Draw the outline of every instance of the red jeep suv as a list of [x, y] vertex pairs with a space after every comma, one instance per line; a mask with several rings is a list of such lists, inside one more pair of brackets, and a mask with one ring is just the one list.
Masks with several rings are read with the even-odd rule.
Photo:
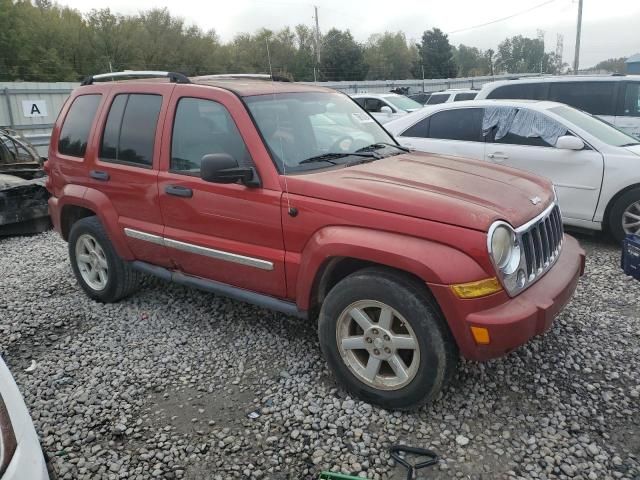
[[208, 76], [193, 78], [167, 72], [125, 72], [88, 77], [72, 94], [61, 111], [53, 132], [47, 165], [50, 212], [56, 229], [68, 243], [71, 265], [81, 287], [93, 300], [115, 302], [134, 292], [142, 272], [318, 322], [320, 346], [337, 379], [355, 396], [387, 408], [409, 409], [431, 400], [454, 373], [459, 354], [480, 362], [506, 353], [545, 331], [573, 294], [584, 267], [584, 253], [575, 240], [565, 235], [551, 182], [524, 172], [470, 160], [408, 152], [348, 96], [330, 89], [245, 76]]

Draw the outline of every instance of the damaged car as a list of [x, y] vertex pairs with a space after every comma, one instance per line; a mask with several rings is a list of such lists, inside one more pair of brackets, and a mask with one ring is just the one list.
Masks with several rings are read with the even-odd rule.
[[51, 227], [47, 203], [49, 196], [45, 186], [46, 176], [43, 166], [44, 160], [27, 140], [16, 132], [11, 130], [2, 128], [0, 132], [0, 236], [28, 234], [47, 230]]

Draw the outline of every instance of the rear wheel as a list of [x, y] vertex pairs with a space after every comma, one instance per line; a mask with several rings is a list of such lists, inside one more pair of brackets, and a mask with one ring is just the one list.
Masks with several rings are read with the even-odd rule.
[[81, 218], [72, 226], [69, 237], [69, 254], [73, 271], [80, 285], [90, 298], [103, 302], [115, 302], [131, 294], [139, 285], [140, 274], [118, 256], [109, 239], [104, 228], [96, 216]]
[[326, 359], [341, 384], [352, 394], [368, 402], [390, 409], [413, 409], [433, 399], [452, 375], [457, 361], [457, 350], [446, 325], [435, 303], [427, 291], [404, 275], [384, 269], [370, 268], [355, 273], [342, 280], [329, 292], [320, 312], [319, 325], [320, 344]]
[[640, 235], [640, 189], [634, 189], [628, 191], [623, 194], [616, 200], [611, 209], [609, 215], [609, 230], [611, 234], [617, 242], [621, 242], [627, 234], [633, 234]]

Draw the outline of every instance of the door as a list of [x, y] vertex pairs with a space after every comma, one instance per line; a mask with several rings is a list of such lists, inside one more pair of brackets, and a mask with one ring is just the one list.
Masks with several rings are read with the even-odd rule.
[[[486, 146], [486, 157], [488, 161], [528, 171], [549, 179], [554, 183], [563, 217], [591, 221], [593, 217], [600, 193], [604, 164], [602, 155], [588, 146], [579, 151], [556, 148], [539, 136], [526, 136], [508, 132], [499, 139], [495, 139], [498, 128], [494, 127], [489, 136]], [[550, 123], [555, 121], [544, 116]], [[536, 111], [536, 115], [544, 115]]]
[[173, 85], [157, 85], [153, 87], [136, 86], [135, 93], [129, 92], [125, 83], [112, 88], [99, 121], [101, 137], [97, 140], [98, 148], [92, 150], [93, 156], [88, 174], [91, 187], [104, 193], [117, 212], [119, 226], [124, 232], [128, 245], [137, 259], [161, 266], [169, 266], [166, 250], [162, 243], [163, 224], [160, 212], [157, 183], [160, 153], [162, 126], [159, 120], [167, 109]]
[[[188, 94], [194, 91], [177, 85], [170, 107], [165, 134], [162, 165], [158, 183], [161, 208], [165, 226], [164, 236], [171, 260], [179, 270], [187, 274], [278, 297], [286, 297], [284, 265], [284, 251], [280, 211], [281, 191], [238, 184], [221, 184], [206, 182], [199, 177], [201, 159], [206, 154], [225, 153], [234, 157], [240, 166], [254, 166], [252, 154], [245, 141], [249, 136], [246, 130], [253, 127], [248, 118], [237, 125], [229, 111], [244, 108], [234, 95], [211, 88], [201, 88], [196, 98]], [[244, 131], [238, 125], [244, 125]]]
[[640, 82], [627, 81], [621, 86], [622, 90], [619, 96], [619, 106], [617, 110], [614, 123], [619, 128], [630, 134], [640, 138]]
[[425, 152], [457, 156], [480, 160], [484, 160], [484, 154], [485, 146], [482, 134], [482, 108], [457, 108], [449, 110], [441, 110], [423, 119], [406, 130], [398, 138], [399, 142], [406, 147]]

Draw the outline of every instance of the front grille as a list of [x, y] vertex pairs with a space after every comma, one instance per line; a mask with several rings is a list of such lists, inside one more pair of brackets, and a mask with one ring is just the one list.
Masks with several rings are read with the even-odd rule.
[[557, 205], [553, 205], [553, 207], [545, 212], [540, 216], [517, 230], [521, 245], [524, 251], [525, 256], [527, 279], [527, 283], [530, 283], [547, 271], [555, 262], [560, 254], [563, 238], [563, 230], [561, 214]]

